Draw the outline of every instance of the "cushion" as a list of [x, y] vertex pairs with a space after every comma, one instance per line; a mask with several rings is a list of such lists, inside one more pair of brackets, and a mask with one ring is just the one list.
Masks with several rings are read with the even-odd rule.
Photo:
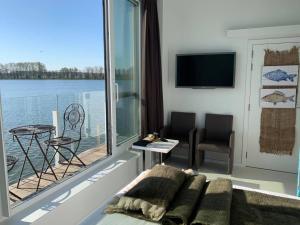
[[209, 151], [223, 153], [228, 153], [230, 152], [230, 148], [226, 142], [220, 142], [215, 141], [217, 142], [208, 142], [200, 143], [198, 146], [198, 150], [203, 151]]
[[228, 141], [230, 136], [230, 134], [232, 131], [233, 116], [231, 115], [208, 114], [207, 114], [206, 113], [205, 126], [206, 131], [206, 135], [205, 139], [208, 140]]
[[195, 128], [195, 120], [196, 116], [195, 113], [177, 112], [172, 112], [171, 115], [171, 135], [176, 137], [180, 137], [181, 136], [187, 139], [189, 131]]

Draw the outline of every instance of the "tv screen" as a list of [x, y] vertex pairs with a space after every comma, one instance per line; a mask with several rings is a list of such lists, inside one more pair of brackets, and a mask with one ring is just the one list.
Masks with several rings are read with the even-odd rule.
[[177, 66], [176, 87], [206, 88], [229, 87], [234, 87], [235, 75], [235, 55], [234, 51], [229, 53], [202, 54], [184, 55], [177, 55]]

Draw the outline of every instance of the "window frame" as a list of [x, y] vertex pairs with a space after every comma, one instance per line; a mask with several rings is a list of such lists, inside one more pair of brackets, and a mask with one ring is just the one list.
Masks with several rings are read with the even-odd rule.
[[[141, 0], [123, 0], [132, 3], [135, 8], [134, 12], [136, 20], [135, 21], [134, 27], [136, 31], [135, 33], [137, 42], [135, 48], [136, 65], [135, 69], [139, 76], [139, 85], [138, 83], [139, 89], [137, 95], [139, 101], [138, 112], [139, 127], [138, 134], [129, 138], [124, 141], [120, 143], [117, 142], [117, 130], [116, 125], [117, 121], [116, 116], [117, 112], [116, 111], [117, 102], [115, 97], [117, 92], [116, 88], [115, 69], [115, 53], [114, 49], [115, 47], [113, 41], [112, 41], [110, 46], [111, 52], [110, 58], [111, 62], [111, 69], [110, 73], [111, 77], [112, 99], [112, 116], [113, 114], [112, 121], [112, 129], [113, 133], [112, 138], [112, 142], [114, 151], [112, 152], [113, 156], [121, 154], [125, 150], [130, 149], [133, 143], [139, 139], [141, 135], [141, 86], [142, 88], [141, 81], [142, 75], [141, 66]], [[110, 17], [110, 40], [114, 40], [114, 22], [113, 1], [110, 1], [110, 7], [109, 12], [111, 13]]]

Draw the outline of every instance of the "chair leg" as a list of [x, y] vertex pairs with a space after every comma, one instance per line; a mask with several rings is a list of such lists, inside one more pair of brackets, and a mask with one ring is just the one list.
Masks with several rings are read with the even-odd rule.
[[204, 152], [196, 149], [195, 155], [195, 159], [196, 169], [199, 169], [202, 164], [204, 160]]
[[200, 155], [199, 150], [196, 149], [195, 154], [195, 164], [197, 171], [199, 169], [200, 165]]
[[189, 168], [192, 168], [193, 166], [193, 148], [190, 144], [189, 147], [189, 151], [188, 155], [189, 153], [188, 158], [188, 164]]
[[230, 174], [232, 174], [233, 162], [233, 154], [231, 152], [229, 153], [228, 166], [227, 173]]
[[86, 166], [86, 164], [78, 157], [76, 153], [79, 147], [79, 143], [75, 151], [74, 152], [68, 148], [63, 146], [60, 147], [67, 150], [73, 155], [71, 156], [73, 156], [84, 166]]
[[69, 168], [69, 167], [72, 163], [72, 161], [75, 157], [76, 158], [81, 162], [83, 166], [86, 166], [86, 164], [81, 160], [79, 158], [76, 154], [79, 148], [80, 142], [81, 141], [79, 141], [76, 148], [74, 152], [71, 150], [65, 147], [62, 148], [69, 150], [72, 154], [72, 155], [71, 159], [70, 159], [66, 169], [62, 177], [62, 178], [64, 177], [66, 173]]
[[[68, 162], [68, 160], [59, 150], [59, 146], [57, 149], [53, 146], [51, 146], [55, 151], [55, 152], [50, 161], [50, 165], [52, 163], [55, 158], [56, 154], [58, 153], [64, 160]], [[46, 170], [45, 170], [46, 172], [49, 168], [49, 165]]]

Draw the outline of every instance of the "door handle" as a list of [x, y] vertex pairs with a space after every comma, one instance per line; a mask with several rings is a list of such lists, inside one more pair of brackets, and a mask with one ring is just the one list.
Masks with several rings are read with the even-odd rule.
[[116, 98], [116, 102], [119, 102], [119, 87], [118, 83], [115, 83], [115, 88], [116, 92], [115, 90]]

